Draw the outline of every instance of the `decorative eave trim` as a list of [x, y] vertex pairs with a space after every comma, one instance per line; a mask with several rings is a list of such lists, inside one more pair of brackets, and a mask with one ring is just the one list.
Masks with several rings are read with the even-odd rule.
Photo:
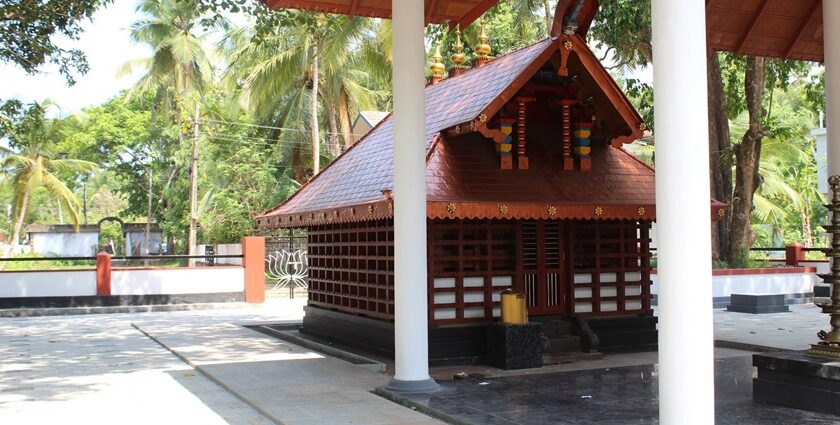
[[371, 220], [387, 219], [393, 217], [393, 200], [381, 200], [367, 203], [313, 211], [299, 212], [292, 214], [280, 214], [257, 217], [258, 228], [263, 229], [294, 228], [309, 227], [320, 225], [370, 221]]
[[518, 203], [494, 202], [458, 202], [430, 201], [427, 206], [427, 216], [431, 219], [511, 219], [544, 220], [579, 219], [590, 220], [655, 220], [655, 205], [649, 204], [624, 205], [602, 204]]
[[[427, 219], [501, 219], [556, 220], [570, 219], [585, 220], [633, 220], [656, 221], [656, 206], [651, 204], [590, 204], [530, 203], [492, 202], [467, 202], [429, 201], [427, 205]], [[394, 203], [390, 199], [363, 204], [291, 214], [281, 214], [257, 218], [257, 224], [260, 229], [295, 228], [310, 227], [319, 225], [358, 222], [393, 218]], [[728, 205], [719, 203], [712, 203], [710, 207], [711, 219], [719, 222], [725, 218]]]

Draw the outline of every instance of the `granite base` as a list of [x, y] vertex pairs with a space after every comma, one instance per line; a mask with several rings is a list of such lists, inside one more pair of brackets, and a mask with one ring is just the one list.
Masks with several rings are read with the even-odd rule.
[[758, 402], [835, 415], [840, 416], [840, 360], [809, 356], [802, 351], [761, 354], [753, 355], [753, 364], [758, 370], [758, 375], [753, 381], [753, 398]]
[[543, 351], [542, 326], [539, 322], [521, 325], [514, 325], [495, 323], [488, 326], [487, 333], [487, 360], [489, 365], [506, 370], [515, 369], [538, 368], [543, 366]]

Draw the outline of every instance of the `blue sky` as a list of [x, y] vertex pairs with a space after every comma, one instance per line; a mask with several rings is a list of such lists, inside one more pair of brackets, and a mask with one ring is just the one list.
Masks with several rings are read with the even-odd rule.
[[141, 76], [139, 72], [117, 79], [117, 73], [122, 64], [130, 60], [150, 56], [149, 48], [133, 44], [129, 39], [127, 29], [136, 18], [135, 10], [136, 0], [116, 0], [94, 14], [93, 20], [83, 25], [83, 32], [77, 41], [63, 39], [59, 42], [62, 47], [80, 49], [85, 52], [91, 69], [87, 74], [77, 79], [77, 85], [67, 88], [64, 78], [59, 74], [54, 66], [45, 66], [40, 74], [29, 75], [11, 64], [0, 64], [0, 99], [17, 98], [25, 102], [38, 101], [49, 98], [55, 101], [62, 109], [56, 113], [61, 116], [66, 116], [78, 111], [84, 107], [101, 103], [134, 83]]

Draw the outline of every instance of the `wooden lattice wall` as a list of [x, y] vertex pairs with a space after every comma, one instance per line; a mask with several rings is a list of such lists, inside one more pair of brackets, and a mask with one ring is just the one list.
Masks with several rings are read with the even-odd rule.
[[[500, 292], [511, 287], [526, 292], [529, 315], [575, 315], [590, 317], [649, 314], [650, 310], [650, 284], [649, 221], [586, 221], [556, 220], [534, 221], [496, 220], [430, 220], [428, 224], [428, 281], [429, 321], [437, 325], [491, 321], [500, 316]], [[308, 234], [309, 274], [309, 304], [389, 320], [394, 319], [393, 224], [389, 219], [360, 223], [338, 224], [311, 227]]]
[[309, 283], [308, 295], [310, 305], [325, 307], [385, 319], [393, 319], [394, 309], [394, 267], [393, 222], [389, 220], [377, 220], [368, 222], [324, 225], [309, 228], [308, 237]]

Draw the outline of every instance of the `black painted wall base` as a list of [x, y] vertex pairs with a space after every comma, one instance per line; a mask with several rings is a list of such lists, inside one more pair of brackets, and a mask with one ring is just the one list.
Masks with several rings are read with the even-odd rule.
[[543, 367], [543, 353], [542, 324], [536, 323], [516, 325], [497, 323], [490, 324], [487, 328], [487, 363], [491, 366], [507, 370]]
[[[306, 306], [304, 319], [300, 332], [340, 343], [345, 345], [362, 349], [391, 359], [394, 355], [394, 327], [393, 322], [365, 317], [312, 306]], [[438, 366], [458, 364], [474, 364], [484, 362], [486, 358], [486, 324], [477, 325], [433, 326], [429, 327], [429, 362], [431, 366]]]
[[779, 352], [781, 353], [753, 354], [753, 364], [758, 370], [758, 375], [753, 381], [753, 400], [758, 402], [836, 415], [840, 415], [840, 361], [836, 360], [810, 356], [802, 352]]
[[[393, 322], [312, 306], [306, 306], [301, 332], [360, 349], [389, 358], [394, 358], [394, 327]], [[431, 366], [483, 363], [487, 361], [487, 324], [481, 323], [473, 325], [429, 326], [429, 361]], [[657, 318], [651, 315], [613, 318], [587, 318], [591, 328], [600, 340], [599, 351], [606, 353], [653, 351], [657, 350], [658, 336], [656, 328]]]
[[763, 295], [732, 294], [730, 304], [727, 308], [727, 311], [756, 314], [774, 313], [785, 312], [789, 312], [790, 310], [786, 303], [785, 294]]
[[598, 350], [604, 353], [622, 353], [631, 352], [654, 351], [658, 350], [658, 332], [656, 328], [658, 320], [654, 315], [641, 316], [606, 318], [586, 318], [593, 332], [598, 336], [599, 342]]
[[141, 295], [119, 296], [86, 296], [64, 297], [36, 297], [14, 298], [0, 298], [0, 309], [35, 308], [95, 307], [135, 306], [146, 305], [185, 304], [231, 302], [244, 302], [244, 294], [240, 292], [231, 292], [229, 293], [181, 294], [163, 295]]

